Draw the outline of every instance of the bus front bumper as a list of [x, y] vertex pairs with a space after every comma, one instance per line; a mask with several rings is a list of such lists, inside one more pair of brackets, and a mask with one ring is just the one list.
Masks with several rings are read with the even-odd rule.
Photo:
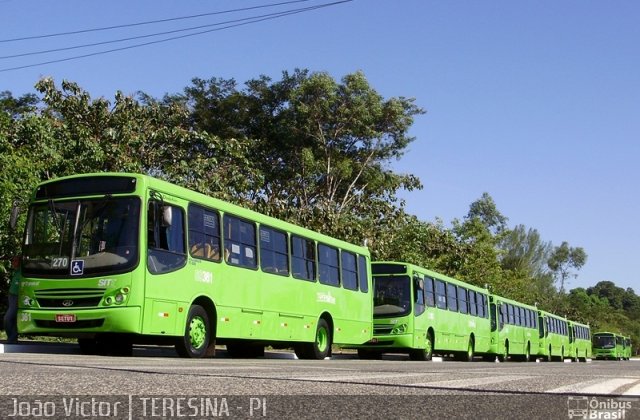
[[141, 333], [141, 307], [119, 307], [76, 310], [71, 311], [44, 309], [20, 309], [18, 313], [18, 329], [20, 334], [31, 334], [61, 336], [79, 336], [89, 333]]

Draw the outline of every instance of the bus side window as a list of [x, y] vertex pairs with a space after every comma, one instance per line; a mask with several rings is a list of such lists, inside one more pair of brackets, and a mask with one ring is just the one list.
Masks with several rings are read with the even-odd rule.
[[435, 296], [434, 292], [433, 279], [429, 277], [425, 277], [424, 281], [425, 293], [425, 304], [430, 307], [434, 307], [435, 305]]
[[294, 278], [305, 280], [314, 281], [315, 283], [316, 273], [315, 243], [313, 241], [291, 235], [291, 242], [292, 264], [292, 271]]
[[457, 293], [456, 286], [453, 284], [447, 283], [447, 308], [451, 311], [457, 312], [458, 310], [458, 306]]
[[161, 206], [159, 201], [154, 200], [149, 201], [148, 236], [148, 258], [147, 263], [149, 271], [154, 274], [160, 274], [176, 270], [186, 263], [186, 251], [185, 236], [184, 213], [181, 207], [168, 205]]
[[335, 286], [340, 286], [339, 258], [339, 253], [338, 249], [324, 244], [318, 244], [318, 271], [320, 283]]
[[357, 276], [357, 272], [356, 255], [352, 253], [343, 250], [341, 253], [341, 265], [343, 285], [344, 288], [350, 290], [358, 290]]
[[497, 325], [496, 312], [497, 312], [495, 303], [490, 303], [490, 314], [491, 330], [492, 332], [496, 331], [497, 327]]
[[367, 271], [368, 266], [366, 257], [359, 255], [358, 258], [358, 279], [360, 291], [364, 293], [368, 293], [369, 288], [369, 284], [368, 269]]
[[459, 286], [458, 287], [458, 302], [459, 312], [464, 314], [468, 314], [467, 290], [466, 288]]
[[436, 296], [436, 306], [441, 309], [447, 309], [446, 287], [444, 282], [440, 280], [436, 280], [435, 282]]
[[289, 275], [289, 260], [287, 235], [285, 232], [262, 226], [260, 228], [260, 251], [261, 269], [266, 272], [287, 276]]
[[545, 336], [544, 319], [541, 314], [538, 319], [539, 334], [539, 338], [544, 338]]
[[469, 299], [469, 313], [474, 316], [478, 315], [477, 312], [476, 296], [476, 292], [471, 290], [468, 291]]
[[224, 237], [225, 259], [228, 264], [254, 269], [257, 268], [256, 226], [252, 223], [233, 216], [224, 215]]
[[424, 283], [423, 279], [417, 276], [413, 278], [414, 301], [414, 315], [418, 316], [425, 312], [424, 295]]
[[188, 221], [189, 247], [192, 257], [220, 262], [220, 241], [219, 218], [217, 212], [209, 210], [199, 206], [191, 204], [188, 210]]

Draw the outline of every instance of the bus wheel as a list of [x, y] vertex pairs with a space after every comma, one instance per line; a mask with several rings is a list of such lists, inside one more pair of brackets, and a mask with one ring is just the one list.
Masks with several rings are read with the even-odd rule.
[[410, 360], [415, 361], [425, 361], [429, 360], [425, 349], [411, 349], [409, 352], [409, 356]]
[[500, 356], [500, 361], [504, 362], [508, 361], [509, 355], [509, 347], [508, 342], [505, 342], [505, 343], [502, 354]]
[[474, 341], [472, 337], [469, 338], [468, 349], [466, 355], [465, 361], [471, 362], [473, 361], [474, 353]]
[[524, 362], [529, 362], [530, 360], [530, 343], [527, 343], [527, 346], [525, 354], [523, 358]]
[[294, 348], [296, 356], [300, 359], [311, 359], [322, 360], [329, 356], [331, 352], [331, 334], [327, 322], [321, 318], [318, 322], [315, 339], [314, 343], [301, 343]]
[[552, 348], [553, 347], [549, 346], [547, 358], [547, 361], [550, 362], [553, 360], [552, 355]]
[[179, 338], [175, 345], [177, 353], [182, 357], [193, 358], [201, 358], [208, 354], [210, 343], [213, 345], [211, 335], [212, 332], [209, 318], [204, 308], [198, 305], [193, 305], [189, 310], [187, 320], [183, 337]]
[[433, 354], [433, 337], [432, 332], [429, 332], [426, 337], [425, 344], [425, 349], [416, 348], [418, 349], [411, 349], [409, 352], [409, 356], [410, 360], [415, 361], [431, 361]]

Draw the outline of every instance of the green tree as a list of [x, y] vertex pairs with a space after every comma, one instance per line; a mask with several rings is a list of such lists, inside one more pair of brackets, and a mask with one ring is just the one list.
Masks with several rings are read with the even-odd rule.
[[553, 273], [556, 280], [559, 284], [559, 291], [562, 295], [565, 291], [565, 286], [569, 278], [578, 276], [572, 270], [578, 270], [587, 262], [587, 255], [583, 248], [579, 247], [570, 247], [566, 241], [559, 246], [554, 248], [547, 263], [549, 268]]
[[[256, 176], [247, 180], [251, 185], [246, 196], [260, 211], [351, 240], [362, 239], [368, 226], [379, 221], [381, 215], [392, 217], [402, 204], [395, 194], [398, 190], [420, 188], [420, 181], [412, 175], [397, 174], [388, 168], [389, 162], [402, 156], [413, 139], [407, 134], [414, 117], [424, 112], [410, 98], [385, 99], [371, 87], [362, 73], [349, 74], [338, 82], [326, 73], [312, 73], [307, 70], [297, 70], [292, 73], [284, 72], [280, 82], [263, 76], [247, 82], [244, 90], [239, 90], [235, 81], [214, 78], [207, 81], [196, 78], [182, 96], [165, 96], [164, 103], [185, 103], [192, 109], [194, 126], [216, 135], [250, 140], [248, 158], [256, 167]], [[349, 237], [347, 222], [362, 227]]]
[[504, 269], [520, 272], [531, 278], [536, 278], [544, 276], [548, 273], [547, 263], [552, 247], [551, 242], [543, 242], [537, 229], [527, 228], [523, 225], [519, 225], [508, 231], [502, 237], [499, 245], [502, 251], [500, 259], [501, 264]]
[[469, 211], [466, 217], [468, 219], [478, 218], [484, 226], [495, 234], [499, 234], [505, 230], [508, 219], [498, 211], [497, 207], [492, 197], [486, 192], [484, 192], [481, 197], [470, 205]]

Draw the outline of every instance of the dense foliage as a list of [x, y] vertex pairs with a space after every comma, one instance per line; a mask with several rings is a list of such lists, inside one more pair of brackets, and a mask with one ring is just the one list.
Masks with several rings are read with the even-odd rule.
[[[43, 79], [35, 85], [35, 92], [16, 98], [8, 90], [0, 94], [0, 254], [6, 258], [19, 252], [24, 211], [17, 231], [9, 231], [8, 222], [13, 199], [20, 198], [23, 209], [34, 186], [43, 180], [76, 173], [111, 171], [142, 172], [357, 243], [367, 242], [375, 259], [409, 261], [478, 285], [490, 287], [493, 292], [550, 310], [590, 324], [593, 330], [621, 331], [640, 343], [640, 299], [632, 289], [624, 290], [605, 280], [588, 289], [565, 290], [587, 259], [586, 251], [563, 242], [559, 247], [542, 240], [537, 230], [520, 225], [509, 228], [507, 216], [502, 215], [487, 192], [470, 205], [467, 215], [446, 225], [442, 220], [424, 221], [406, 212], [397, 192], [421, 188], [420, 180], [412, 174], [399, 174], [390, 169], [391, 162], [402, 157], [413, 139], [408, 133], [415, 117], [425, 112], [407, 97], [385, 99], [372, 88], [359, 71], [337, 80], [325, 73], [296, 70], [276, 81], [263, 76], [240, 85], [234, 80], [212, 78], [208, 80], [196, 79], [181, 93], [155, 98], [141, 92], [134, 97], [117, 92], [113, 100], [95, 99], [75, 83], [64, 81], [59, 87], [50, 79]], [[0, 265], [2, 309], [6, 301], [8, 261]]]

